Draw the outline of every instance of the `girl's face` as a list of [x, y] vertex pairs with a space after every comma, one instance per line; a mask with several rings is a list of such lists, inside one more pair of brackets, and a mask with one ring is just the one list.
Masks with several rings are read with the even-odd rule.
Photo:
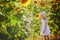
[[39, 16], [42, 18], [44, 18], [44, 16], [42, 15]]

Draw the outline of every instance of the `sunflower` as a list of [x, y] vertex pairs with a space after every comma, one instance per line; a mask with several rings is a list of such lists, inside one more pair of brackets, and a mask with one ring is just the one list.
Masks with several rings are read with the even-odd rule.
[[34, 17], [34, 18], [39, 19], [40, 18], [40, 14], [36, 14]]
[[19, 7], [15, 7], [14, 10], [15, 10], [15, 14], [21, 9]]
[[25, 6], [28, 6], [30, 4], [31, 0], [23, 0], [20, 2], [21, 6], [27, 7]]
[[51, 10], [56, 10], [57, 9], [57, 5], [55, 4], [53, 4], [51, 8], [53, 9]]
[[40, 3], [40, 7], [42, 8], [45, 8], [46, 6], [46, 4], [42, 3]]
[[60, 2], [60, 0], [56, 0], [56, 2]]
[[55, 4], [55, 1], [51, 1], [51, 4]]
[[19, 11], [21, 9], [18, 7], [14, 9], [16, 10], [14, 11]]
[[35, 4], [37, 4], [37, 1], [34, 1]]

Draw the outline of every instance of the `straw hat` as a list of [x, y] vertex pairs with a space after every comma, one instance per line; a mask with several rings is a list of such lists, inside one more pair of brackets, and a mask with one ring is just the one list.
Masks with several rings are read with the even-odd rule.
[[44, 16], [45, 18], [46, 16], [46, 12], [44, 11], [43, 10], [40, 14]]

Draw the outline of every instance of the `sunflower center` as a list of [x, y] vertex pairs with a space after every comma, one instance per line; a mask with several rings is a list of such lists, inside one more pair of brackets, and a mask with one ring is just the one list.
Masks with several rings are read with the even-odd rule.
[[22, 2], [23, 4], [27, 2], [29, 0], [22, 0]]
[[36, 15], [36, 17], [39, 17], [39, 15]]
[[34, 1], [35, 5], [37, 2], [38, 1]]
[[46, 5], [44, 3], [40, 3], [40, 6], [43, 7]]

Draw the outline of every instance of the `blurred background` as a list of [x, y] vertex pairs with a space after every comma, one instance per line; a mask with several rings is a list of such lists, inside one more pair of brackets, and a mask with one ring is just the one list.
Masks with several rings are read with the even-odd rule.
[[43, 40], [43, 37], [40, 36], [41, 20], [40, 17], [40, 12], [45, 11], [46, 11], [47, 15], [48, 22], [51, 34], [50, 35], [50, 40], [60, 40], [60, 0], [0, 0], [0, 40], [38, 40], [40, 38], [42, 40]]

